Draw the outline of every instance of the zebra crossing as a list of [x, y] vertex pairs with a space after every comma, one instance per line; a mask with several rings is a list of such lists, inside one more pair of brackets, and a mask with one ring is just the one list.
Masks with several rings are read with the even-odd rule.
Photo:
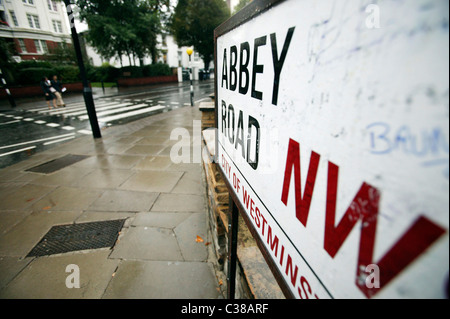
[[[21, 123], [29, 125], [36, 125], [49, 130], [38, 130], [44, 133], [41, 138], [28, 138], [25, 136], [14, 143], [8, 142], [8, 138], [5, 135], [0, 142], [0, 168], [9, 164], [8, 160], [12, 160], [12, 156], [22, 155], [28, 152], [40, 150], [47, 146], [68, 141], [82, 135], [91, 135], [92, 131], [88, 127], [90, 126], [88, 122], [89, 119], [84, 101], [71, 103], [64, 108], [50, 109], [45, 105], [40, 107], [9, 111], [0, 114], [0, 128], [12, 130]], [[141, 116], [148, 116], [169, 109], [191, 105], [187, 103], [160, 101], [146, 99], [142, 100], [119, 98], [104, 98], [95, 101], [96, 112], [99, 123], [101, 127], [109, 126], [137, 119]], [[54, 129], [54, 134], [47, 131]]]
[[[155, 112], [160, 112], [166, 109], [184, 106], [188, 106], [188, 103], [172, 102], [162, 101], [120, 99], [117, 98], [113, 99], [104, 99], [95, 102], [95, 106], [98, 120], [98, 122], [104, 125], [107, 125], [115, 121], [124, 120], [138, 116], [146, 115], [150, 115]], [[29, 112], [36, 113], [40, 115], [51, 115], [75, 118], [81, 121], [84, 121], [89, 119], [84, 101], [71, 104], [64, 108], [52, 109], [51, 110], [46, 107], [35, 108], [26, 110]], [[24, 119], [22, 121], [34, 121], [30, 118]], [[44, 124], [37, 120], [35, 124]], [[45, 125], [52, 126], [51, 122]]]

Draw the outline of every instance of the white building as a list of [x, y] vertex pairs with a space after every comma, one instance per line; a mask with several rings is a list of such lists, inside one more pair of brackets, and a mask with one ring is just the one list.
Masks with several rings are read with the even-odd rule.
[[[166, 34], [158, 36], [158, 48], [160, 55], [156, 62], [166, 63], [172, 68], [182, 67], [187, 69], [189, 66], [189, 57], [186, 51], [187, 51], [188, 47], [178, 47], [172, 35]], [[95, 49], [88, 44], [86, 44], [86, 52], [91, 64], [95, 66], [100, 66], [107, 61], [111, 65], [117, 67], [121, 66], [120, 60], [117, 58], [112, 58], [108, 60], [103, 59], [96, 51]], [[198, 52], [194, 51], [191, 57], [191, 66], [200, 69], [204, 68], [203, 60], [200, 58]], [[124, 55], [122, 58], [122, 66], [129, 66], [131, 62], [131, 65], [139, 65], [138, 59], [131, 61], [128, 56]], [[150, 57], [146, 57], [144, 60], [144, 64], [151, 64], [152, 62]], [[212, 67], [213, 63], [209, 66]]]
[[67, 26], [68, 19], [64, 4], [60, 1], [48, 0], [0, 0], [0, 37], [14, 43], [16, 51], [16, 60], [23, 60], [40, 59], [54, 48], [64, 43], [71, 44], [71, 38], [69, 29]]

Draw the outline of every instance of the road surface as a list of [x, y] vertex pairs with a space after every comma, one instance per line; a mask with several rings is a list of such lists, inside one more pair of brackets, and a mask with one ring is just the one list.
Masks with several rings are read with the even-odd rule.
[[[0, 109], [0, 168], [6, 167], [23, 160], [36, 153], [84, 135], [92, 135], [89, 120], [83, 100], [81, 96], [77, 102], [69, 103], [63, 108], [49, 110], [44, 101], [30, 103], [11, 109], [6, 108]], [[183, 107], [190, 107], [190, 85], [176, 83], [162, 86], [140, 88], [138, 92], [131, 92], [105, 97], [95, 98], [95, 105], [100, 128], [118, 125], [137, 120], [141, 118]], [[209, 81], [194, 83], [194, 100], [198, 102], [206, 98], [214, 92], [214, 81]]]

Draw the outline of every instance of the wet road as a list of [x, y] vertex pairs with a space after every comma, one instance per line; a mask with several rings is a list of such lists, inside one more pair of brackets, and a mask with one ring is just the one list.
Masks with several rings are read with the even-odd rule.
[[[92, 135], [91, 129], [84, 102], [81, 95], [75, 102], [66, 102], [67, 106], [63, 108], [49, 110], [45, 103], [41, 101], [19, 105], [13, 110], [6, 108], [0, 109], [0, 169], [12, 165], [25, 159], [32, 155], [83, 135]], [[141, 88], [137, 91], [119, 94], [112, 96], [95, 98], [95, 105], [100, 128], [108, 127], [128, 123], [149, 116], [163, 112], [169, 112], [174, 109], [182, 107], [190, 107], [190, 86], [184, 83]], [[209, 81], [194, 83], [194, 101], [209, 100], [208, 96], [214, 92], [214, 81]]]

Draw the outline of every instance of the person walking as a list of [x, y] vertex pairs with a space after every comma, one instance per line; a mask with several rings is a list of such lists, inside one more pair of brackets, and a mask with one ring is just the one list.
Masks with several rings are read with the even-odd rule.
[[62, 94], [63, 90], [61, 82], [59, 81], [57, 76], [55, 75], [54, 75], [52, 80], [51, 83], [52, 86], [55, 91], [54, 94], [56, 97], [56, 102], [58, 106], [66, 107], [64, 106], [66, 106], [62, 98]]
[[50, 110], [51, 109], [52, 109], [50, 102], [51, 100], [53, 104], [53, 108], [57, 108], [55, 97], [55, 96], [52, 91], [52, 87], [51, 83], [48, 79], [47, 77], [43, 77], [40, 84], [43, 91], [44, 91], [45, 95], [45, 99]]

